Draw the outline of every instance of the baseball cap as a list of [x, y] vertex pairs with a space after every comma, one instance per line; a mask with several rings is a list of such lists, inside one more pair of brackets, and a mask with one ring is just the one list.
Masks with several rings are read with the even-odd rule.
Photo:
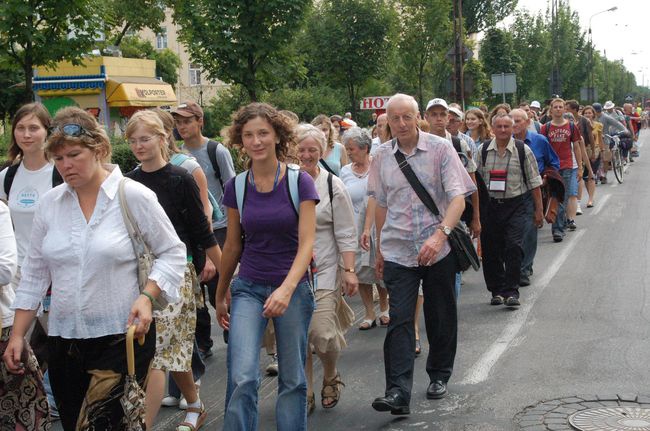
[[357, 127], [357, 123], [354, 121], [348, 118], [343, 118], [339, 123], [341, 127], [342, 128], [346, 130], [349, 128], [356, 127]]
[[536, 101], [533, 101], [530, 105], [531, 108], [536, 108], [541, 109], [541, 107], [540, 102], [535, 100]]
[[461, 120], [462, 120], [464, 116], [463, 112], [459, 109], [454, 107], [449, 107], [448, 111], [456, 115]]
[[606, 101], [603, 107], [603, 109], [607, 110], [609, 109], [613, 109], [615, 106], [615, 104], [611, 101]]
[[599, 103], [593, 103], [592, 106], [594, 110], [598, 113], [601, 113], [603, 109], [603, 106]]
[[426, 111], [435, 106], [442, 106], [445, 110], [449, 111], [449, 107], [447, 103], [444, 99], [438, 98], [434, 98], [427, 103]]
[[191, 101], [186, 102], [182, 103], [172, 109], [171, 112], [172, 115], [179, 115], [187, 118], [191, 117], [195, 117], [202, 118], [204, 115], [202, 108], [196, 103]]

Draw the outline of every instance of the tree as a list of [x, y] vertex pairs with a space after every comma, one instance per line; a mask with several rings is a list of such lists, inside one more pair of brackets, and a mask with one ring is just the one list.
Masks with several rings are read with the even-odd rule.
[[319, 4], [308, 20], [302, 48], [307, 54], [307, 67], [315, 80], [322, 80], [336, 88], [346, 88], [352, 114], [356, 114], [359, 97], [359, 88], [370, 78], [377, 77], [385, 66], [388, 52], [391, 46], [390, 39], [396, 19], [395, 13], [384, 0], [328, 0]]
[[[520, 64], [520, 60], [514, 48], [512, 37], [506, 31], [496, 28], [492, 28], [487, 31], [480, 50], [480, 61], [482, 62], [484, 70], [487, 76], [502, 72], [519, 74]], [[499, 97], [494, 96], [488, 99], [492, 103], [498, 103]]]
[[434, 78], [433, 63], [445, 62], [445, 54], [452, 42], [452, 26], [448, 18], [451, 7], [449, 0], [403, 0], [399, 11], [400, 21], [400, 31], [396, 57], [394, 61], [396, 65], [394, 79], [398, 84], [400, 91], [415, 95], [422, 109], [425, 103], [425, 88], [431, 91], [434, 86]]
[[499, 22], [510, 15], [516, 8], [518, 0], [463, 0], [462, 5], [462, 10], [465, 21], [465, 27], [466, 33], [477, 33], [495, 26]]
[[159, 29], [159, 25], [165, 19], [165, 10], [166, 6], [164, 2], [160, 0], [109, 0], [107, 1], [99, 2], [98, 7], [102, 7], [102, 13], [106, 27], [107, 39], [111, 41], [113, 45], [120, 46], [124, 37], [129, 31], [136, 32], [145, 28], [149, 28], [155, 31]]
[[69, 60], [77, 64], [82, 55], [88, 52], [93, 45], [101, 23], [100, 17], [95, 10], [96, 2], [91, 0], [1, 0], [0, 5], [0, 57], [9, 58], [20, 67], [25, 80], [23, 101], [33, 100], [32, 71], [35, 66], [48, 66], [62, 60]]
[[177, 0], [174, 4], [174, 19], [180, 25], [179, 38], [187, 47], [193, 60], [201, 65], [211, 79], [219, 79], [228, 83], [239, 83], [246, 89], [251, 101], [257, 101], [259, 91], [270, 87], [272, 83], [277, 83], [280, 78], [276, 72], [280, 67], [295, 67], [295, 59], [291, 57], [287, 48], [291, 43], [299, 29], [311, 0], [273, 0], [257, 1], [219, 0]]
[[16, 64], [9, 61], [3, 61], [0, 57], [0, 119], [4, 126], [4, 121], [7, 117], [11, 117], [23, 101], [23, 89], [19, 87], [22, 77], [22, 70]]
[[122, 56], [126, 58], [133, 58], [150, 59], [156, 61], [156, 75], [164, 81], [168, 83], [175, 84], [178, 80], [178, 71], [181, 65], [181, 61], [178, 55], [169, 49], [156, 50], [151, 43], [136, 36], [128, 36], [124, 38], [121, 46]]

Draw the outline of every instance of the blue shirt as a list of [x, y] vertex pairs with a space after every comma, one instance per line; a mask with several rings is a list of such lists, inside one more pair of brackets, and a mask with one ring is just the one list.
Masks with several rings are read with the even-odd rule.
[[524, 141], [531, 149], [537, 161], [540, 175], [542, 174], [546, 167], [550, 166], [558, 170], [560, 169], [559, 157], [553, 149], [545, 136], [528, 130]]

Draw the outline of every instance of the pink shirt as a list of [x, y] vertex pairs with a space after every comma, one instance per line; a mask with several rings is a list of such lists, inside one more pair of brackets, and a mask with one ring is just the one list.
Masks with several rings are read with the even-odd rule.
[[[417, 145], [412, 155], [405, 154], [406, 159], [422, 184], [432, 197], [441, 214], [438, 218], [430, 212], [418, 197], [399, 168], [394, 156], [399, 146], [392, 147], [392, 140], [382, 144], [377, 150], [371, 163], [368, 184], [368, 195], [375, 198], [379, 206], [387, 208], [386, 220], [382, 229], [380, 248], [385, 260], [409, 267], [418, 266], [417, 255], [424, 242], [433, 234], [443, 218], [452, 199], [460, 195], [468, 196], [475, 191], [476, 187], [467, 173], [454, 149], [445, 139], [420, 131]], [[451, 251], [447, 241], [437, 258], [436, 263]]]

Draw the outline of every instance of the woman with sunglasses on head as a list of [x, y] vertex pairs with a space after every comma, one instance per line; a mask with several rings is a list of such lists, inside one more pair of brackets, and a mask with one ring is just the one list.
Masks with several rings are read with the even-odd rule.
[[188, 262], [184, 280], [180, 287], [181, 299], [178, 303], [169, 305], [161, 311], [154, 313], [156, 324], [156, 351], [149, 375], [147, 390], [147, 430], [152, 427], [164, 394], [165, 372], [169, 371], [187, 401], [186, 417], [178, 427], [177, 431], [196, 431], [202, 426], [206, 418], [205, 408], [198, 396], [191, 367], [195, 338], [196, 316], [196, 295], [201, 296], [196, 273], [200, 273], [205, 263], [205, 253], [218, 265], [221, 259], [221, 252], [204, 212], [198, 187], [191, 175], [184, 169], [169, 163], [168, 135], [159, 116], [153, 111], [139, 111], [132, 116], [127, 125], [125, 135], [132, 151], [141, 165], [126, 176], [146, 186], [154, 192], [180, 238], [186, 245]]
[[[226, 183], [224, 203], [228, 209], [228, 227], [216, 297], [216, 314], [219, 324], [230, 331], [228, 347], [228, 381], [224, 419], [224, 431], [252, 431], [257, 429], [258, 417], [257, 399], [260, 375], [259, 350], [268, 320], [273, 319], [279, 365], [276, 421], [278, 430], [305, 431], [307, 426], [307, 389], [304, 369], [307, 350], [307, 334], [314, 308], [314, 297], [307, 273], [312, 257], [316, 225], [315, 206], [319, 199], [312, 177], [286, 162], [295, 159], [294, 124], [271, 106], [263, 103], [251, 103], [234, 114], [229, 133], [229, 144], [243, 151], [248, 161], [249, 170]], [[239, 261], [239, 275], [230, 283]], [[228, 290], [230, 299], [230, 313], [227, 301]]]
[[[10, 166], [0, 172], [0, 199], [8, 203], [11, 219], [8, 226], [13, 224], [17, 254], [17, 270], [9, 283], [2, 287], [2, 299], [0, 299], [0, 311], [3, 323], [3, 331], [0, 340], [0, 354], [3, 354], [8, 341], [14, 314], [9, 307], [14, 299], [16, 290], [20, 282], [20, 269], [27, 252], [31, 235], [34, 214], [43, 195], [61, 182], [60, 176], [45, 156], [44, 147], [51, 121], [50, 114], [41, 103], [30, 103], [19, 108], [13, 118], [11, 140], [8, 152]], [[29, 366], [25, 375], [13, 378], [12, 387], [20, 379], [21, 397], [30, 397], [25, 408], [16, 405], [0, 403], [0, 422], [4, 423], [3, 418], [11, 417], [28, 429], [36, 429], [40, 423], [47, 419], [47, 406], [40, 367], [28, 343], [24, 343], [26, 362]], [[10, 396], [0, 387], [0, 400]], [[33, 348], [40, 351], [44, 343], [37, 343]], [[40, 334], [44, 332], [41, 326], [39, 322], [36, 332]], [[0, 382], [1, 387], [10, 382]]]
[[[160, 296], [169, 301], [177, 301], [185, 266], [185, 248], [152, 191], [133, 181], [125, 182], [118, 166], [105, 164], [110, 158], [111, 149], [106, 130], [89, 114], [75, 106], [59, 110], [53, 122], [53, 128], [45, 147], [46, 154], [53, 159], [66, 184], [60, 185], [44, 196], [35, 214], [30, 245], [22, 267], [22, 277], [12, 308], [15, 312], [13, 329], [3, 358], [9, 372], [22, 375], [25, 371], [21, 354], [24, 348], [24, 337], [44, 295], [51, 284], [52, 296], [48, 326], [48, 344], [50, 380], [64, 429], [120, 429], [125, 416], [120, 400], [124, 392], [126, 365], [125, 333], [128, 326], [136, 324], [136, 336], [147, 335], [143, 345], [134, 343], [137, 381], [143, 384], [155, 349], [155, 327], [151, 327], [153, 306]], [[155, 256], [152, 268], [142, 292], [139, 287], [137, 258], [121, 212], [120, 203], [127, 204], [145, 241]], [[121, 203], [118, 193], [122, 185], [126, 201]]]

